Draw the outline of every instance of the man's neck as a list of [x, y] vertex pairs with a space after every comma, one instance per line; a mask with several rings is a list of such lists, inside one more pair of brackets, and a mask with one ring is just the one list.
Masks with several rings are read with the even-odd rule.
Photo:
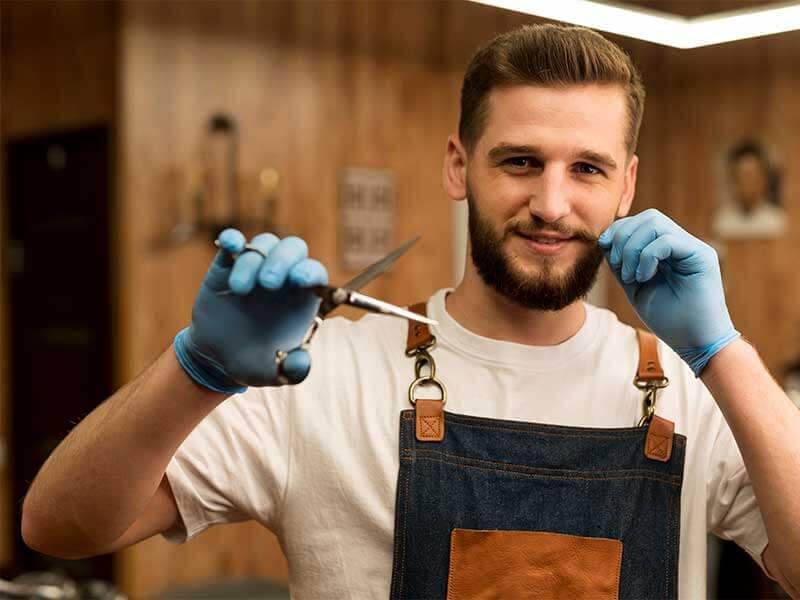
[[489, 287], [482, 280], [474, 281], [480, 276], [465, 274], [465, 278], [454, 291], [447, 295], [445, 301], [446, 310], [460, 325], [474, 333], [489, 338], [536, 346], [547, 346], [559, 344], [570, 338], [579, 331], [586, 319], [586, 310], [583, 302], [577, 301], [558, 311], [543, 311], [525, 308], [519, 306]]

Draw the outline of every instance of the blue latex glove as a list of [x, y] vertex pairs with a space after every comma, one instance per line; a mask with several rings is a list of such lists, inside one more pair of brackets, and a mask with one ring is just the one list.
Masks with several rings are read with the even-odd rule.
[[[191, 378], [204, 387], [227, 394], [242, 392], [250, 385], [273, 386], [282, 384], [277, 373], [276, 351], [291, 351], [284, 361], [284, 372], [291, 383], [298, 383], [306, 378], [310, 368], [310, 357], [304, 349], [298, 349], [318, 310], [321, 300], [306, 287], [328, 283], [328, 273], [320, 262], [308, 258], [307, 244], [299, 237], [287, 237], [281, 240], [271, 233], [260, 234], [249, 242], [267, 257], [255, 251], [244, 251], [245, 239], [241, 232], [227, 228], [218, 238], [221, 247], [203, 280], [193, 308], [191, 325], [178, 333], [173, 343], [178, 361]], [[230, 253], [241, 253], [235, 261]]]
[[634, 309], [645, 324], [687, 362], [697, 377], [716, 353], [740, 336], [733, 325], [727, 309], [717, 254], [713, 248], [688, 233], [663, 214], [653, 208], [638, 214], [615, 222], [599, 237], [599, 244]]

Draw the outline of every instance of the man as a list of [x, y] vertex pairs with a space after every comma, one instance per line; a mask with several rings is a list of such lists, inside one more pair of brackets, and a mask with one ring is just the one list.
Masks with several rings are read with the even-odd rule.
[[[158, 533], [180, 542], [213, 524], [253, 518], [277, 532], [290, 563], [292, 595], [299, 598], [570, 597], [704, 597], [707, 530], [735, 540], [787, 588], [797, 593], [800, 567], [792, 558], [800, 540], [800, 468], [800, 416], [729, 320], [714, 251], [654, 210], [625, 219], [633, 200], [638, 162], [634, 152], [645, 96], [639, 77], [625, 53], [593, 31], [540, 25], [502, 34], [474, 56], [464, 78], [459, 133], [449, 138], [443, 172], [448, 196], [470, 203], [470, 256], [463, 281], [456, 290], [441, 290], [416, 309], [439, 321], [431, 330], [381, 316], [326, 320], [307, 351], [289, 351], [282, 376], [298, 384], [281, 386], [274, 353], [297, 347], [319, 304], [305, 288], [328, 280], [323, 265], [309, 258], [302, 239], [258, 235], [246, 250], [242, 234], [230, 230], [220, 235], [222, 249], [207, 275], [194, 307], [192, 323], [154, 365], [86, 418], [47, 460], [25, 500], [22, 531], [29, 546], [68, 558], [112, 551]], [[582, 303], [604, 254], [639, 314], [664, 344], [619, 323], [612, 313]]]
[[779, 204], [777, 183], [778, 178], [763, 148], [757, 143], [750, 141], [743, 141], [732, 148], [728, 155], [727, 165], [731, 190], [731, 201], [723, 203], [715, 215], [714, 224], [715, 233], [721, 237], [731, 239], [774, 237], [781, 235], [785, 229], [784, 213]]

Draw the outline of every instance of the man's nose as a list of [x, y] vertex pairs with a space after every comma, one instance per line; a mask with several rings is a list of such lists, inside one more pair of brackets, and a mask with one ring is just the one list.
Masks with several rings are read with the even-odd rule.
[[548, 164], [534, 181], [533, 187], [529, 200], [529, 209], [530, 213], [548, 223], [553, 223], [567, 216], [571, 211], [569, 199], [568, 180], [563, 168]]

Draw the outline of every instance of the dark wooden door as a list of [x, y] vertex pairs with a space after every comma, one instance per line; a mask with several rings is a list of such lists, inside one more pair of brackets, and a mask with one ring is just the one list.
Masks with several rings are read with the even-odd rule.
[[[10, 338], [11, 380], [11, 459], [13, 475], [13, 496], [17, 524], [23, 496], [43, 461], [76, 423], [111, 393], [110, 295], [110, 270], [109, 251], [111, 196], [109, 127], [102, 126], [13, 141], [6, 146], [7, 213], [9, 217]], [[75, 577], [111, 578], [110, 557], [77, 561], [61, 561], [33, 552], [24, 545], [16, 527], [15, 565], [18, 570], [60, 569]]]

